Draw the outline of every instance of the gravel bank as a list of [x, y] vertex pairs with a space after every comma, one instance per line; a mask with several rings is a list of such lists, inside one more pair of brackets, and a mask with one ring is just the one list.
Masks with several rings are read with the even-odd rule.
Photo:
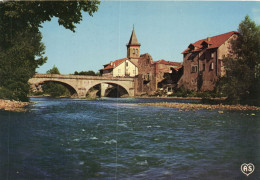
[[22, 102], [16, 101], [6, 100], [0, 99], [0, 109], [6, 110], [9, 111], [23, 112], [27, 110], [25, 107], [31, 103], [27, 102]]
[[237, 110], [260, 110], [260, 107], [252, 106], [233, 105], [221, 105], [223, 104], [213, 105], [198, 104], [180, 103], [170, 103], [165, 102], [161, 103], [143, 103], [139, 105], [150, 106], [157, 106], [168, 107], [182, 109], [190, 109], [194, 110], [201, 109], [214, 109]]

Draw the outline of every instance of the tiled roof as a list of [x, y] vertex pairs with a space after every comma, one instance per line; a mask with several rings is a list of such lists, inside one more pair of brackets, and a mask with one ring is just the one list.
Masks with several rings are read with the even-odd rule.
[[113, 68], [113, 66], [109, 65], [104, 68], [100, 70], [114, 69]]
[[[238, 34], [238, 32], [237, 31], [233, 31], [219, 35], [211, 37], [210, 38], [208, 42], [208, 38], [203, 39], [195, 42], [196, 43], [192, 43], [192, 45], [194, 45], [196, 47], [201, 48], [194, 51], [200, 51], [203, 46], [201, 44], [204, 42], [208, 43], [210, 46], [209, 45], [208, 49], [218, 48], [219, 47], [226, 41], [234, 34]], [[186, 50], [182, 52], [182, 54], [187, 53], [190, 51], [190, 48], [187, 48]]]
[[107, 64], [103, 66], [107, 66], [102, 69], [100, 70], [105, 70], [112, 69], [116, 67], [123, 62], [129, 58], [122, 58], [124, 59], [120, 59], [113, 61], [111, 64]]
[[163, 60], [160, 60], [153, 63], [159, 64], [163, 64], [167, 65], [178, 66], [178, 67], [183, 65], [181, 64], [183, 63], [175, 62], [166, 61], [162, 59]]
[[124, 59], [119, 59], [114, 61], [113, 64], [114, 67], [116, 67], [123, 62], [129, 58], [122, 58]]

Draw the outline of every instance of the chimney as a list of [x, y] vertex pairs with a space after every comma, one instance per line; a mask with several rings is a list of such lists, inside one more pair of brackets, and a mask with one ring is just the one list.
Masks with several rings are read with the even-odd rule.
[[211, 37], [207, 37], [207, 41], [211, 41]]

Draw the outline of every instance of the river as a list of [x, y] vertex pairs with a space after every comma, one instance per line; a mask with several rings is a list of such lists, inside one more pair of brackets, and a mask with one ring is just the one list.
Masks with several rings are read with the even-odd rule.
[[108, 98], [101, 100], [88, 100], [63, 98], [55, 99], [40, 97], [32, 97], [31, 101], [37, 103], [30, 105], [28, 112], [16, 112], [0, 111], [0, 179], [6, 180], [65, 179], [71, 180], [96, 179], [230, 179], [245, 179], [245, 175], [241, 173], [240, 167], [242, 163], [251, 163], [255, 164], [255, 171], [248, 177], [254, 179], [260, 178], [260, 114], [256, 111], [236, 111], [224, 110], [224, 113], [220, 113], [216, 110], [180, 110], [173, 108], [140, 106], [139, 103], [154, 102], [183, 102], [198, 103], [200, 100], [152, 99]]

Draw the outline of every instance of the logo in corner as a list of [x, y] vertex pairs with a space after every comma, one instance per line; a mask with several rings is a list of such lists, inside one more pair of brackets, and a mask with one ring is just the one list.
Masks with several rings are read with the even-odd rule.
[[248, 176], [254, 172], [255, 168], [255, 166], [251, 163], [248, 164], [244, 163], [241, 165], [241, 172]]

